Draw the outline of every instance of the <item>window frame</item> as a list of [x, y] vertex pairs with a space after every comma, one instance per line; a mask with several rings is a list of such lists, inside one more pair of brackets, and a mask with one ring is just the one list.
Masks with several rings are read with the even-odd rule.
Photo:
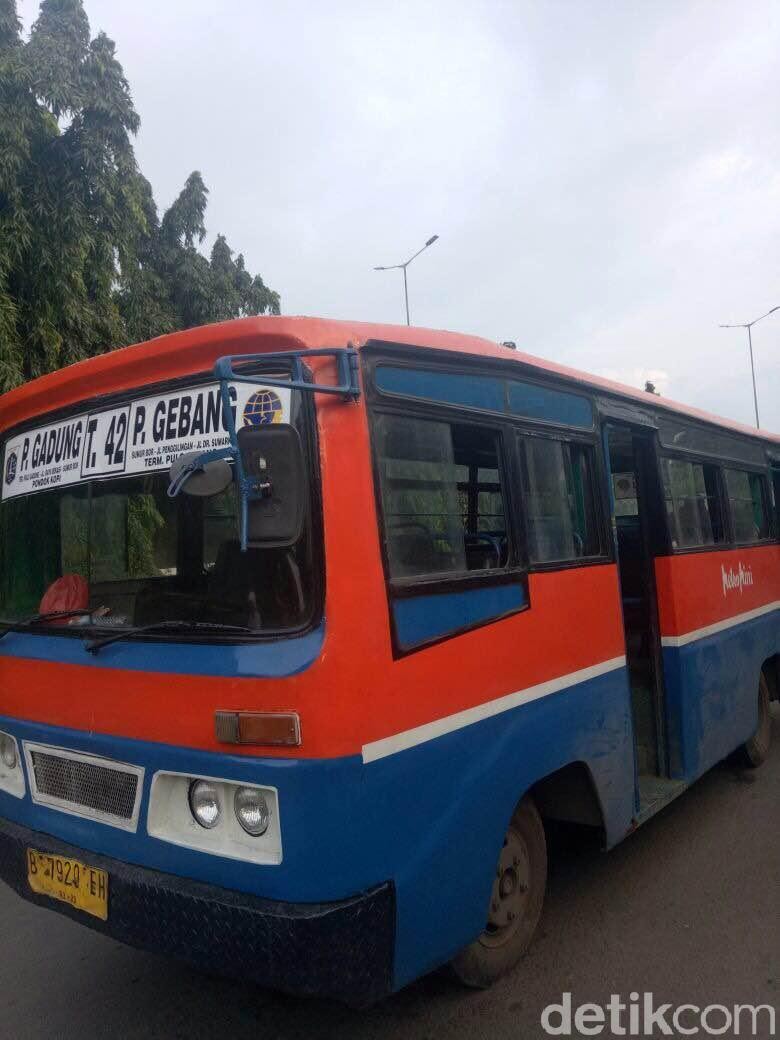
[[[659, 442], [656, 449], [657, 475], [662, 499], [664, 495], [664, 485], [661, 459], [665, 457], [713, 467], [717, 472], [719, 503], [723, 520], [724, 540], [710, 545], [676, 547], [672, 545], [672, 532], [664, 506], [666, 555], [684, 555], [692, 553], [704, 553], [765, 546], [780, 541], [780, 503], [776, 511], [777, 515], [773, 531], [771, 503], [767, 497], [771, 468], [768, 464], [765, 468], [682, 450], [676, 451], [664, 448]], [[736, 539], [733, 516], [725, 478], [725, 469], [734, 469], [758, 475], [763, 478], [764, 497], [770, 522], [768, 537], [756, 541], [742, 542]]]
[[[515, 489], [513, 509], [520, 566], [528, 573], [568, 569], [578, 566], [603, 565], [617, 561], [610, 519], [611, 514], [606, 466], [602, 448], [602, 418], [598, 404], [598, 389], [567, 378], [541, 372], [510, 359], [484, 358], [474, 354], [460, 354], [413, 344], [373, 340], [362, 349], [361, 358], [371, 439], [372, 465], [376, 492], [378, 477], [372, 415], [381, 409], [405, 414], [419, 414], [454, 422], [465, 421], [501, 426], [515, 437], [521, 433], [590, 445], [593, 451], [596, 500], [601, 551], [597, 556], [544, 564], [531, 564], [528, 557], [525, 506], [520, 482]], [[564, 425], [551, 420], [531, 418], [507, 411], [501, 412], [388, 392], [378, 388], [374, 377], [376, 368], [382, 364], [462, 376], [479, 375], [522, 382], [587, 398], [591, 405], [593, 420], [591, 428]], [[513, 480], [520, 480], [525, 453], [514, 443], [512, 449]], [[381, 540], [384, 546], [384, 519], [378, 502]]]
[[[533, 608], [529, 575], [592, 566], [604, 566], [615, 562], [615, 549], [610, 522], [609, 499], [599, 417], [594, 393], [589, 387], [569, 386], [565, 380], [545, 379], [511, 363], [468, 355], [455, 357], [418, 346], [376, 342], [361, 351], [361, 365], [366, 397], [366, 408], [378, 536], [388, 606], [393, 657], [400, 658]], [[392, 578], [390, 573], [375, 421], [376, 416], [384, 414], [425, 419], [457, 425], [471, 425], [497, 432], [510, 555], [506, 568], [453, 574]], [[594, 503], [600, 547], [599, 555], [532, 565], [529, 560], [523, 482], [524, 451], [520, 442], [522, 435], [540, 436], [578, 444], [590, 448], [594, 484]], [[377, 388], [374, 378], [376, 367], [382, 363], [459, 375], [480, 374], [519, 378], [528, 382], [575, 392], [590, 399], [594, 420], [592, 428], [570, 427], [549, 421], [433, 400], [388, 393]], [[401, 647], [396, 633], [393, 606], [396, 601], [440, 593], [455, 593], [483, 587], [496, 587], [507, 584], [519, 584], [524, 594], [524, 604], [500, 615], [471, 623], [411, 647]]]

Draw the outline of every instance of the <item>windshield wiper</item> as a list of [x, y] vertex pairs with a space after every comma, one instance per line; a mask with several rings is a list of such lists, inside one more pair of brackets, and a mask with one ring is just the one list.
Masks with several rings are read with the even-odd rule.
[[122, 629], [118, 629], [110, 634], [94, 640], [85, 644], [85, 649], [90, 653], [95, 654], [102, 648], [112, 643], [148, 633], [152, 634], [158, 631], [207, 631], [237, 634], [246, 634], [254, 636], [258, 634], [257, 630], [244, 626], [205, 622], [193, 622], [182, 620], [170, 620]]
[[49, 620], [65, 619], [75, 617], [90, 617], [96, 612], [86, 609], [77, 609], [73, 610], [55, 611], [43, 613], [37, 613], [18, 620], [0, 619], [0, 637], [10, 631], [19, 630]]

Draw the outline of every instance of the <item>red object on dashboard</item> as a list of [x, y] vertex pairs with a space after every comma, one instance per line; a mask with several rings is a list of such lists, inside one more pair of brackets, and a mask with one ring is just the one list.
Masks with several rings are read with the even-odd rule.
[[[57, 579], [48, 587], [41, 600], [38, 611], [42, 614], [83, 609], [86, 613], [89, 603], [89, 585], [81, 575], [75, 574], [67, 574]], [[70, 619], [64, 618], [58, 623], [67, 624]]]

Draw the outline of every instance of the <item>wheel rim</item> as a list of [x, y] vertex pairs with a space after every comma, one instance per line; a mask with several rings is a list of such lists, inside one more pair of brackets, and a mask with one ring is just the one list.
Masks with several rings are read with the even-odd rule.
[[493, 884], [487, 924], [479, 940], [486, 947], [498, 947], [508, 942], [520, 926], [525, 916], [529, 900], [531, 875], [530, 859], [526, 843], [521, 834], [510, 826], [500, 855]]

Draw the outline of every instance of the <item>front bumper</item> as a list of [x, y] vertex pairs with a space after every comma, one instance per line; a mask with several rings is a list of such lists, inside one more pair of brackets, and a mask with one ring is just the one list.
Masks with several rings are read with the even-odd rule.
[[[0, 877], [27, 901], [52, 909], [131, 946], [168, 955], [208, 971], [252, 981], [266, 987], [298, 995], [329, 996], [355, 1006], [371, 1004], [391, 990], [395, 919], [394, 888], [389, 882], [338, 903], [302, 904], [274, 901], [142, 868], [92, 853], [8, 821], [0, 820]], [[53, 899], [33, 893], [27, 882], [26, 847], [71, 857], [109, 872], [109, 919], [104, 922]]]

